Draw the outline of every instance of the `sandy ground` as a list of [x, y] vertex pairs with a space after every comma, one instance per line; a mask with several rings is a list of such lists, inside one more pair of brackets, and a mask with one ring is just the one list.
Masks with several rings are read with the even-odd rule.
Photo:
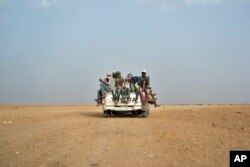
[[16, 166], [25, 167], [65, 167], [69, 166], [84, 167], [92, 167], [107, 166], [120, 167], [134, 166], [138, 167], [153, 166], [160, 167], [189, 166], [216, 167], [214, 166], [229, 167], [229, 150], [250, 150], [250, 105], [184, 105], [180, 106], [168, 105], [157, 108], [151, 107], [151, 115], [147, 118], [143, 118], [128, 116], [123, 116], [108, 118], [103, 118], [101, 107], [97, 107], [88, 105], [82, 106], [1, 106], [0, 107], [0, 167]]

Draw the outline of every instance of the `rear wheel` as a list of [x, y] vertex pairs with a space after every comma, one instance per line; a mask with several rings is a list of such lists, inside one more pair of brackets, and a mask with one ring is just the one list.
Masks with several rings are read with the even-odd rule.
[[149, 106], [144, 112], [143, 110], [141, 114], [140, 115], [140, 116], [145, 118], [149, 115], [150, 111], [150, 110]]
[[146, 111], [143, 111], [140, 116], [144, 118], [146, 118], [148, 115]]
[[106, 118], [111, 117], [111, 111], [104, 111], [103, 116]]

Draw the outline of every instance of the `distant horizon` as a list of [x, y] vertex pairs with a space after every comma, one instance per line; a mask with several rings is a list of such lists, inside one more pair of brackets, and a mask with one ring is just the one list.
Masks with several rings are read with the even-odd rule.
[[[62, 104], [37, 104], [39, 103], [35, 104], [6, 104], [0, 103], [0, 106], [89, 106], [87, 105], [91, 106], [95, 106], [97, 107], [98, 108], [102, 108], [102, 106], [97, 106], [96, 105], [96, 103], [85, 103], [79, 104], [81, 103], [77, 104], [64, 104], [66, 103]], [[222, 103], [218, 104], [214, 103], [206, 103], [190, 104], [163, 104], [159, 103], [160, 106], [174, 105], [178, 106], [187, 105], [193, 105], [197, 106], [208, 105], [216, 105], [214, 106], [219, 105], [250, 105], [250, 103], [230, 103], [232, 104], [226, 103]], [[151, 108], [159, 108], [157, 107], [152, 106], [154, 105], [150, 105]]]

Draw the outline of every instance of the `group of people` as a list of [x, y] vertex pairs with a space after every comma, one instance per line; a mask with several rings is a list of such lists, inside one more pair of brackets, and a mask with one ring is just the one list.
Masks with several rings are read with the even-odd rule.
[[151, 87], [150, 86], [150, 79], [148, 75], [146, 70], [142, 70], [141, 72], [141, 76], [133, 76], [133, 74], [132, 73], [128, 73], [126, 78], [122, 77], [121, 72], [119, 71], [107, 74], [107, 77], [104, 79], [99, 79], [100, 83], [101, 81], [100, 88], [97, 93], [97, 99], [94, 100], [97, 102], [97, 106], [101, 104], [102, 97], [105, 97], [107, 92], [111, 92], [112, 94], [114, 103], [117, 104], [120, 100], [124, 103], [128, 103], [130, 100], [130, 93], [134, 91], [136, 95], [135, 100], [136, 104], [137, 103], [138, 97], [143, 88], [144, 89], [146, 90], [148, 95], [148, 102], [152, 104], [156, 107], [160, 106], [156, 103], [157, 98], [155, 98], [156, 94], [154, 94]]

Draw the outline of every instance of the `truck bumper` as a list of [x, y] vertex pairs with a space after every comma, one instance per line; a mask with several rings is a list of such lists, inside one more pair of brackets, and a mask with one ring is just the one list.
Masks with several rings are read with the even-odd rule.
[[107, 110], [112, 111], [124, 111], [125, 112], [130, 111], [134, 111], [143, 110], [143, 107], [141, 106], [124, 106], [126, 105], [122, 106], [109, 106], [105, 105], [107, 106], [103, 106], [103, 110], [105, 111], [109, 111]]

